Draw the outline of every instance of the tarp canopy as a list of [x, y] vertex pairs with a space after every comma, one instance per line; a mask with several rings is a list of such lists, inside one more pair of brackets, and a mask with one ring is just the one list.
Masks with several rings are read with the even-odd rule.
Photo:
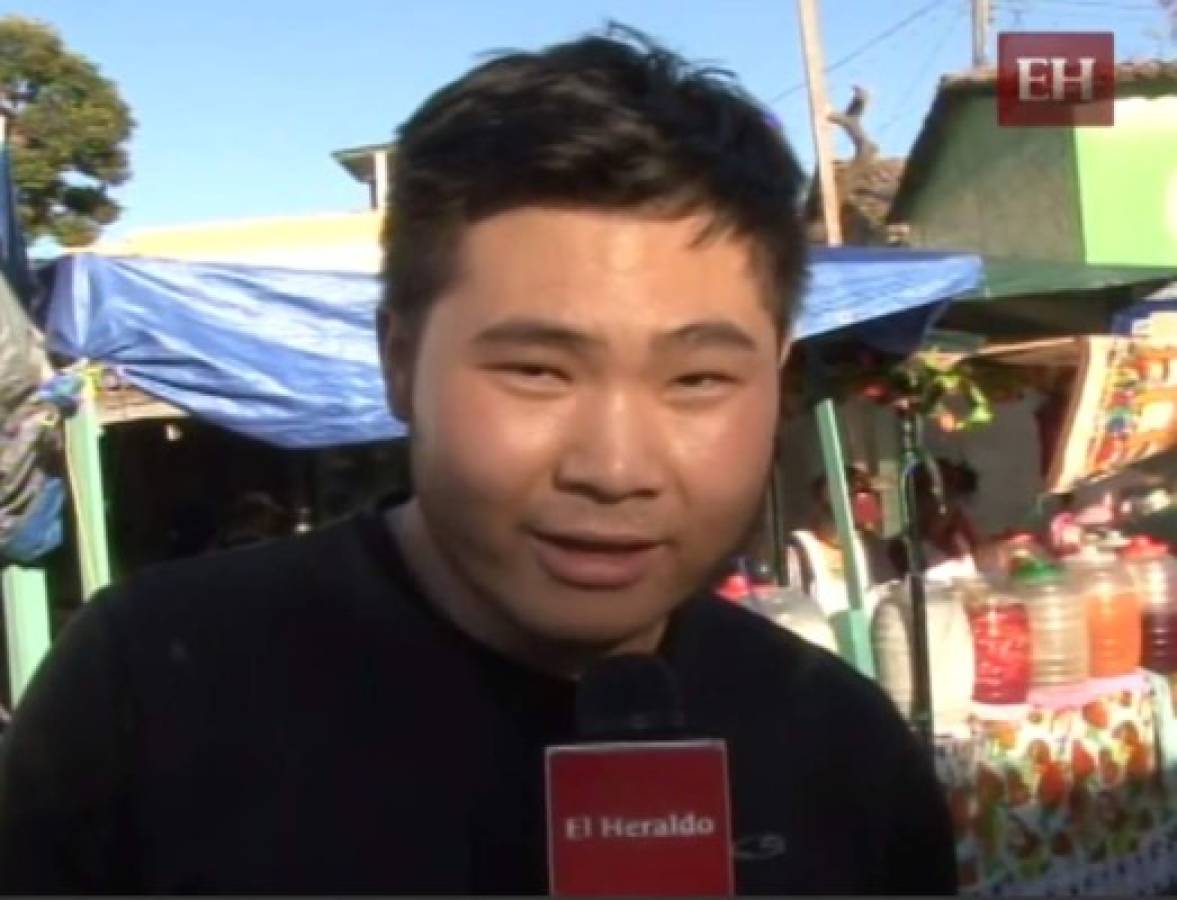
[[1177, 267], [1102, 265], [1068, 262], [985, 257], [984, 279], [975, 289], [957, 298], [938, 324], [949, 329], [1006, 340], [1029, 340], [1057, 335], [1105, 333], [1114, 329], [1117, 315], [1133, 303], [1177, 278]]
[[[319, 447], [384, 440], [402, 435], [405, 429], [387, 410], [374, 328], [380, 281], [373, 274], [313, 272], [239, 265], [71, 253], [54, 263], [53, 286], [42, 316], [49, 346], [56, 352], [109, 365], [131, 384], [192, 414], [232, 430], [284, 447]], [[976, 287], [982, 275], [981, 258], [967, 254], [863, 248], [815, 249], [808, 287], [794, 333], [799, 340], [835, 333], [852, 335], [895, 351], [912, 351], [947, 300]]]
[[967, 292], [959, 298], [960, 302], [1003, 300], [1023, 298], [1035, 295], [1065, 296], [1069, 294], [1138, 285], [1147, 290], [1155, 286], [1177, 279], [1177, 267], [1160, 267], [1129, 265], [1105, 265], [1058, 261], [1012, 259], [986, 256], [983, 282], [974, 290]]

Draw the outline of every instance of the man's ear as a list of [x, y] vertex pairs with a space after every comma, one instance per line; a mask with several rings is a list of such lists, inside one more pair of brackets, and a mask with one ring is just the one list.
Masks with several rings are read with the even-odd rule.
[[415, 358], [415, 342], [404, 322], [393, 313], [381, 312], [378, 329], [380, 344], [381, 362], [390, 409], [396, 418], [407, 425], [412, 421], [412, 389]]
[[780, 339], [778, 362], [778, 368], [783, 369], [788, 359], [792, 346], [792, 336], [790, 332], [786, 332]]

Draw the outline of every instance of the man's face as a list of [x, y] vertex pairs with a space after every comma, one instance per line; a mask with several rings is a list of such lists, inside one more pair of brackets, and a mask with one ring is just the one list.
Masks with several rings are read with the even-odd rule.
[[527, 208], [497, 215], [468, 229], [459, 251], [459, 277], [429, 312], [412, 358], [389, 362], [395, 406], [411, 425], [413, 482], [431, 538], [464, 584], [528, 635], [577, 644], [617, 644], [653, 627], [706, 580], [746, 534], [759, 509], [771, 461], [778, 402], [779, 337], [744, 243], [727, 237], [696, 243], [703, 219], [657, 220], [629, 214]]

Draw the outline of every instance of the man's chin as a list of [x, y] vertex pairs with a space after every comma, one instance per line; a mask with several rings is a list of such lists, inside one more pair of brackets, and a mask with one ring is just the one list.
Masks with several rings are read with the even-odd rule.
[[[678, 604], [661, 604], [640, 615], [630, 611], [624, 616], [603, 614], [598, 610], [553, 610], [550, 606], [541, 609], [516, 607], [506, 611], [515, 624], [521, 637], [531, 643], [534, 650], [547, 655], [588, 659], [616, 652], [653, 652], [657, 648], [667, 620]], [[559, 598], [548, 599], [549, 604], [559, 603]]]

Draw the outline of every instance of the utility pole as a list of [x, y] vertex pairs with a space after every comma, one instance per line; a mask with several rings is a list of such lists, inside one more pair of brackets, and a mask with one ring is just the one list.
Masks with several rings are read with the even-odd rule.
[[831, 246], [839, 246], [842, 242], [839, 201], [835, 182], [829, 116], [830, 111], [824, 75], [824, 56], [821, 43], [818, 15], [814, 0], [798, 0], [808, 95], [827, 243]]
[[987, 51], [988, 41], [988, 33], [991, 15], [990, 0], [972, 0], [972, 64], [975, 69], [988, 65]]

